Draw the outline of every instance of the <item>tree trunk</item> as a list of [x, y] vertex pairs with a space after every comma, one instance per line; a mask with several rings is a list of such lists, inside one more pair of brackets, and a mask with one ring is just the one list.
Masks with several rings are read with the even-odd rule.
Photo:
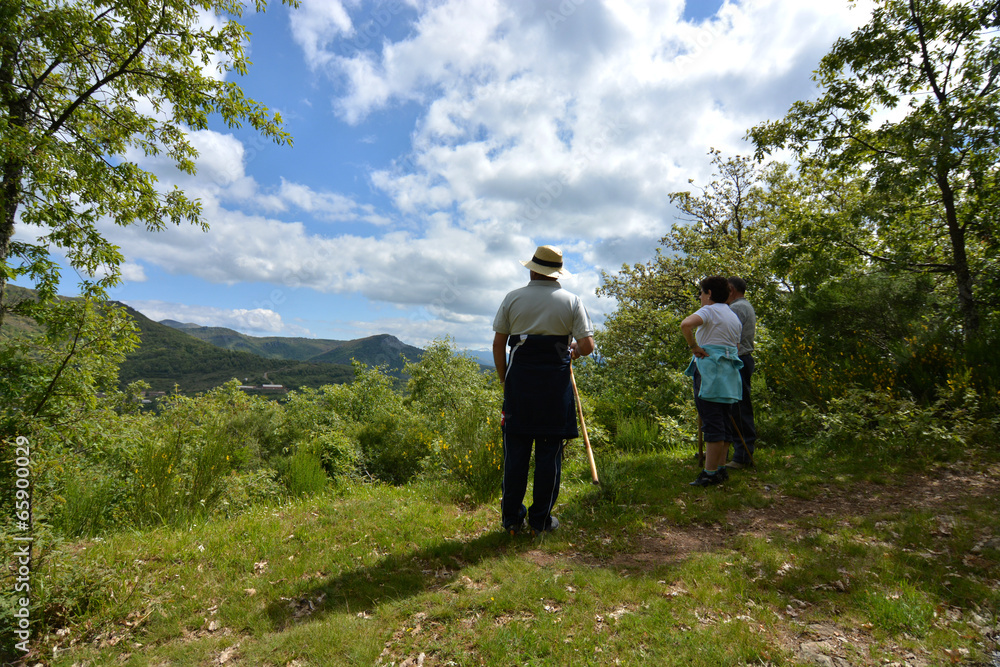
[[2, 167], [2, 181], [0, 181], [0, 329], [3, 325], [6, 307], [4, 299], [7, 280], [7, 269], [9, 261], [11, 241], [14, 231], [14, 222], [20, 198], [20, 184], [23, 168], [21, 164], [8, 161]]
[[980, 324], [978, 306], [974, 297], [973, 279], [969, 266], [966, 245], [966, 234], [964, 226], [959, 222], [955, 204], [953, 191], [946, 177], [938, 180], [944, 206], [946, 221], [952, 248], [953, 273], [955, 277], [959, 307], [963, 317], [963, 336], [966, 342], [977, 336]]
[[[25, 100], [21, 98], [14, 86], [15, 64], [18, 47], [16, 36], [10, 31], [15, 22], [20, 3], [1, 0], [0, 5], [0, 20], [4, 27], [0, 39], [0, 103], [4, 108], [0, 113], [6, 115], [9, 127], [14, 127], [16, 133], [25, 126], [27, 117]], [[3, 163], [0, 172], [0, 243], [0, 329], [3, 325], [5, 310], [4, 300], [11, 240], [14, 232], [14, 222], [21, 195], [21, 180], [23, 173], [23, 163], [11, 154], [2, 156]], [[8, 136], [6, 141], [14, 143], [8, 148], [13, 152], [21, 137]]]

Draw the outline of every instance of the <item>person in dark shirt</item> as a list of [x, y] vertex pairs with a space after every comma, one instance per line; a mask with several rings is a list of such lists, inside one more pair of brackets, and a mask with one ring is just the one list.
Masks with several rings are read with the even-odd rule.
[[726, 467], [732, 469], [741, 469], [753, 465], [753, 456], [757, 439], [751, 395], [751, 381], [754, 370], [754, 361], [753, 356], [756, 320], [755, 310], [745, 297], [746, 283], [742, 278], [734, 276], [727, 278], [730, 286], [729, 306], [735, 312], [741, 323], [741, 334], [738, 347], [738, 355], [743, 364], [740, 373], [743, 387], [741, 400], [733, 406], [732, 416], [739, 430], [734, 441], [734, 451], [732, 460], [727, 463]]

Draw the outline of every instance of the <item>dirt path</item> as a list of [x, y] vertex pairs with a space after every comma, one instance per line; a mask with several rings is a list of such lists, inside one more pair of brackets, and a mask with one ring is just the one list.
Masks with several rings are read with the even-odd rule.
[[[773, 494], [770, 506], [731, 512], [723, 522], [710, 526], [677, 527], [665, 520], [637, 541], [634, 551], [619, 554], [602, 565], [627, 569], [644, 569], [682, 560], [695, 553], [724, 549], [738, 536], [764, 537], [777, 533], [802, 531], [797, 520], [810, 517], [842, 519], [879, 514], [891, 515], [903, 511], [929, 511], [938, 513], [938, 534], [949, 536], [954, 514], [972, 506], [1000, 508], [1000, 466], [982, 468], [967, 464], [956, 464], [931, 473], [916, 475], [893, 485], [857, 484], [846, 491], [825, 486], [816, 497], [806, 499], [782, 495], [778, 490], [766, 491]], [[868, 629], [829, 623], [790, 623], [789, 627], [796, 628], [776, 640], [805, 664], [826, 667], [851, 667], [850, 657], [874, 641]], [[888, 667], [928, 667], [930, 657], [897, 648], [893, 658], [881, 661]], [[1000, 618], [984, 619], [983, 634], [994, 640], [992, 662], [978, 664], [984, 667], [1000, 667]], [[791, 607], [784, 611], [789, 620], [797, 620], [800, 612], [805, 613], [806, 603], [800, 608]], [[990, 535], [985, 540], [990, 547], [1000, 549], [1000, 535]], [[956, 664], [971, 665], [958, 651], [951, 658]], [[943, 610], [950, 615], [961, 615], [961, 610]], [[967, 558], [980, 558], [974, 553]]]
[[[638, 567], [683, 559], [692, 553], [721, 549], [736, 536], [747, 535], [764, 537], [768, 533], [797, 530], [796, 520], [808, 517], [848, 518], [881, 513], [889, 514], [905, 510], [929, 510], [942, 512], [942, 521], [947, 523], [947, 515], [975, 503], [989, 502], [995, 507], [1000, 507], [1000, 465], [985, 469], [959, 464], [932, 473], [916, 475], [894, 485], [878, 485], [866, 482], [857, 484], [848, 492], [827, 486], [815, 497], [807, 499], [783, 495], [777, 490], [764, 489], [773, 502], [767, 507], [731, 512], [724, 521], [712, 526], [694, 526], [680, 527], [663, 522], [650, 534], [640, 539], [636, 551], [620, 554], [609, 564], [625, 567]], [[942, 525], [941, 530], [947, 531], [947, 525]]]

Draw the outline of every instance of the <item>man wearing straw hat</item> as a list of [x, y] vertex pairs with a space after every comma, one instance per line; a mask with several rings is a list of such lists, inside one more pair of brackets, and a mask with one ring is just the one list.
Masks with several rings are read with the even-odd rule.
[[[565, 275], [561, 250], [550, 246], [539, 246], [530, 260], [520, 262], [531, 272], [529, 284], [506, 294], [494, 320], [493, 356], [499, 378], [504, 387], [503, 422], [504, 444], [504, 469], [501, 508], [503, 530], [514, 535], [528, 526], [534, 534], [555, 530], [560, 523], [550, 514], [559, 493], [564, 440], [578, 437], [571, 373], [571, 360], [590, 354], [595, 349], [593, 324], [579, 297], [561, 287], [557, 277]], [[535, 447], [535, 469], [531, 507], [523, 506], [533, 443]]]

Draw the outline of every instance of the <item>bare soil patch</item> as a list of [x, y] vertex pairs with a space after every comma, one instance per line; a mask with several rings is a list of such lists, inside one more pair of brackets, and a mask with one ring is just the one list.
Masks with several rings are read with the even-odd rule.
[[[676, 526], [665, 520], [654, 527], [653, 531], [636, 539], [633, 551], [620, 553], [604, 564], [623, 569], [650, 569], [667, 563], [680, 561], [696, 553], [704, 553], [726, 548], [735, 538], [742, 536], [764, 537], [769, 534], [801, 532], [800, 520], [815, 517], [845, 520], [877, 514], [890, 515], [902, 512], [925, 511], [938, 512], [938, 533], [949, 535], [951, 515], [975, 504], [984, 507], [1000, 507], [1000, 466], [982, 468], [967, 464], [956, 464], [933, 472], [916, 475], [884, 485], [862, 482], [846, 487], [823, 486], [815, 497], [805, 498], [785, 495], [778, 489], [763, 488], [765, 495], [770, 494], [772, 502], [764, 508], [750, 508], [733, 512], [714, 525]], [[808, 624], [799, 631], [775, 639], [805, 664], [827, 667], [851, 667], [856, 656], [864, 654], [873, 639], [867, 629], [827, 624]], [[884, 664], [911, 667], [927, 667], [928, 656], [898, 649], [893, 651], [897, 661], [884, 660]], [[784, 611], [793, 619], [803, 610], [792, 607]], [[739, 471], [731, 474], [754, 475], [753, 471]], [[994, 665], [1000, 665], [1000, 653], [996, 653]], [[989, 541], [1000, 541], [1000, 536], [993, 536]]]
[[[822, 487], [815, 497], [807, 498], [785, 495], [778, 489], [763, 488], [765, 495], [771, 495], [772, 502], [764, 508], [750, 508], [729, 513], [721, 522], [711, 525], [677, 526], [664, 521], [656, 526], [653, 533], [639, 537], [634, 550], [616, 555], [609, 564], [616, 567], [643, 568], [681, 560], [695, 553], [718, 550], [738, 536], [763, 536], [770, 533], [798, 530], [797, 522], [802, 519], [816, 517], [848, 519], [876, 514], [891, 514], [902, 511], [938, 511], [943, 513], [941, 531], [947, 531], [947, 514], [966, 508], [971, 504], [991, 503], [997, 507], [1000, 500], [1000, 467], [980, 468], [965, 464], [957, 464], [933, 472], [916, 475], [885, 486], [862, 481], [847, 488]], [[753, 471], [737, 471], [733, 475], [753, 475]]]

